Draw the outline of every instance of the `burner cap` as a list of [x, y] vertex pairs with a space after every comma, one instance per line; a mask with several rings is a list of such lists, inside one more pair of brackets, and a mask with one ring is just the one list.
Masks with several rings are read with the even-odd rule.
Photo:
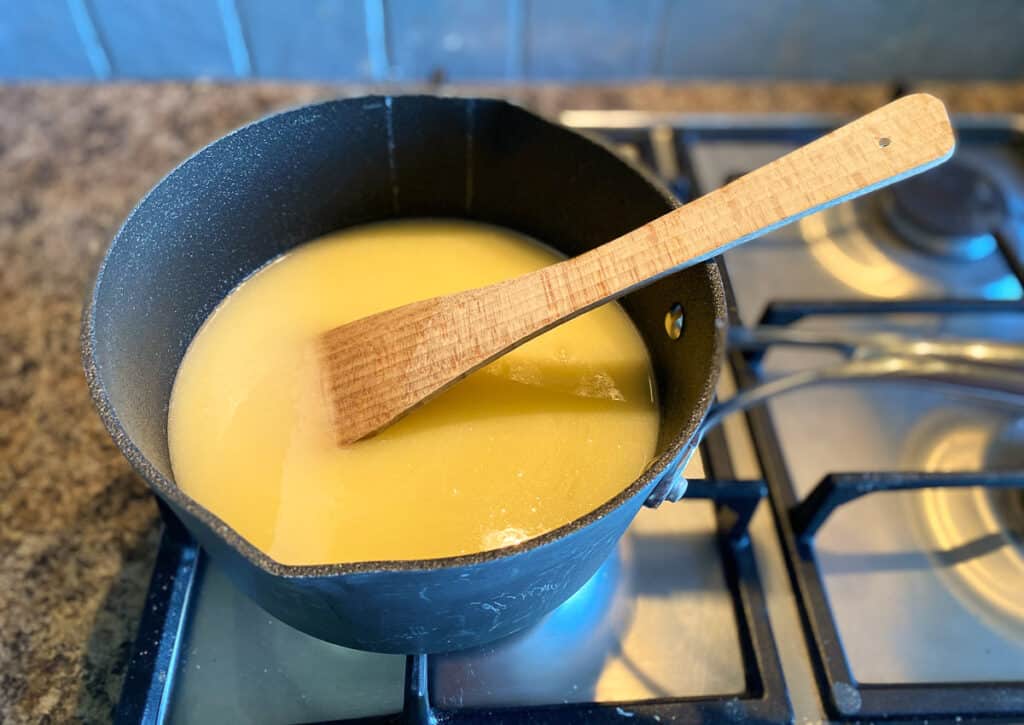
[[1003, 224], [1008, 212], [1008, 205], [1004, 193], [991, 177], [965, 164], [954, 160], [893, 186], [892, 191], [896, 212], [903, 215], [905, 219], [929, 234], [951, 237], [973, 237], [990, 233]]

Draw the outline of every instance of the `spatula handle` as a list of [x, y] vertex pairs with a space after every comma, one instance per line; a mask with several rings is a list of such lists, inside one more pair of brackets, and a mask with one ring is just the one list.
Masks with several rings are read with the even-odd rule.
[[897, 100], [709, 194], [581, 256], [499, 284], [411, 304], [350, 323], [322, 336], [320, 348], [329, 384], [338, 443], [349, 443], [377, 430], [488, 361], [560, 323], [679, 268], [699, 262], [747, 240], [820, 209], [857, 196], [944, 161], [956, 144], [943, 104], [929, 95], [914, 95]]
[[952, 153], [956, 142], [943, 103], [928, 94], [916, 94], [896, 100], [692, 202], [590, 252], [539, 272], [550, 291], [549, 300], [562, 302], [549, 311], [556, 320], [564, 317], [573, 308], [588, 308], [673, 271], [722, 253], [727, 249], [821, 209], [858, 196], [945, 161]]

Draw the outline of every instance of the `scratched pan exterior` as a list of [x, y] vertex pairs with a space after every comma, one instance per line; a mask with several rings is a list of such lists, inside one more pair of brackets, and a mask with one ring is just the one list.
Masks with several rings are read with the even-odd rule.
[[[654, 362], [663, 413], [657, 458], [644, 475], [602, 507], [555, 531], [513, 547], [449, 559], [288, 567], [269, 558], [176, 487], [168, 456], [166, 417], [174, 375], [189, 342], [214, 307], [249, 274], [297, 244], [347, 226], [399, 217], [462, 217], [510, 227], [545, 241], [568, 255], [577, 255], [670, 210], [676, 204], [666, 189], [602, 145], [508, 103], [495, 100], [400, 96], [331, 101], [283, 112], [240, 129], [201, 150], [162, 180], [136, 207], [114, 239], [102, 265], [83, 322], [83, 360], [94, 401], [112, 437], [134, 467], [238, 586], [277, 618], [318, 638], [361, 649], [400, 653], [437, 652], [466, 649], [513, 633], [535, 622], [575, 592], [598, 569], [651, 491], [665, 482], [690, 445], [711, 400], [723, 353], [725, 305], [718, 267], [710, 262], [672, 275], [625, 298], [623, 304], [645, 338]], [[664, 331], [664, 315], [677, 302], [686, 310], [682, 338], [671, 341]]]

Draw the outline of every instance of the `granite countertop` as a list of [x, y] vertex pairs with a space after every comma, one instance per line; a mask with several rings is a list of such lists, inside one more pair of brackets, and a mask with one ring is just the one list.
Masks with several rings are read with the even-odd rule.
[[[82, 304], [105, 246], [134, 202], [168, 170], [198, 147], [234, 127], [274, 109], [329, 96], [357, 95], [380, 88], [263, 84], [248, 85], [174, 84], [85, 86], [0, 86], [0, 417], [0, 718], [5, 722], [107, 721], [116, 703], [159, 537], [155, 502], [110, 441], [91, 407], [79, 361], [79, 321]], [[886, 101], [890, 90], [880, 85], [643, 85], [597, 88], [459, 88], [446, 91], [507, 96], [551, 115], [564, 108], [610, 107], [702, 111], [866, 111]], [[1024, 111], [1024, 84], [930, 85], [955, 111]]]

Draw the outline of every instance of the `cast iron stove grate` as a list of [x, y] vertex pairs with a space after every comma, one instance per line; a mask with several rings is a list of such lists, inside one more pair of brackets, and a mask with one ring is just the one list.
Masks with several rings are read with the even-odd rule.
[[[954, 473], [873, 471], [833, 473], [825, 476], [806, 497], [800, 500], [784, 459], [783, 449], [767, 405], [762, 404], [746, 412], [746, 419], [760, 467], [766, 480], [791, 582], [796, 593], [803, 626], [825, 711], [833, 719], [866, 722], [877, 720], [916, 722], [1020, 722], [1024, 715], [1024, 682], [858, 683], [847, 662], [841, 635], [828, 600], [822, 572], [815, 555], [814, 536], [834, 509], [863, 496], [886, 491], [971, 487], [1024, 490], [1024, 471]], [[773, 301], [767, 304], [759, 325], [788, 326], [806, 317], [844, 315], [870, 318], [898, 314], [956, 315], [1023, 315], [1024, 303], [1018, 299], [907, 299], [891, 301], [830, 299]], [[662, 119], [674, 131], [645, 134], [624, 118], [614, 131], [625, 142], [664, 144], [666, 138], [678, 140], [673, 151], [665, 147], [654, 157], [670, 161], [659, 165], [661, 173], [693, 169], [688, 150], [696, 139], [784, 140], [802, 142], [827, 130], [818, 119], [804, 117], [776, 126], [770, 121], [748, 125], [741, 121], [723, 124], [712, 118], [693, 125]], [[960, 130], [961, 139], [983, 143], [997, 142], [1018, 150], [1024, 145], [1017, 122], [967, 118]], [[764, 352], [729, 351], [729, 360], [740, 390], [748, 389], [763, 381], [761, 363]], [[996, 251], [1023, 290], [1024, 276], [1019, 247], [995, 231]], [[733, 290], [729, 289], [731, 325], [741, 325]], [[682, 182], [688, 191], [693, 174], [686, 173]]]
[[[792, 718], [747, 527], [757, 505], [768, 494], [765, 482], [719, 479], [712, 481], [691, 481], [688, 496], [714, 502], [725, 577], [735, 611], [745, 674], [745, 691], [714, 697], [667, 699], [641, 702], [557, 705], [542, 707], [444, 710], [431, 704], [428, 656], [409, 656], [407, 661], [403, 712], [390, 716], [364, 718], [345, 722], [388, 723], [535, 723], [552, 721], [574, 723], [621, 722], [623, 717], [635, 717], [642, 721], [689, 723], [730, 722], [785, 723]], [[206, 556], [175, 519], [164, 510], [165, 527], [134, 649], [127, 671], [115, 720], [120, 723], [160, 723], [166, 718], [183, 631], [187, 625], [194, 583], [206, 563]], [[711, 435], [704, 445], [709, 470], [728, 475], [728, 454], [720, 437]]]

